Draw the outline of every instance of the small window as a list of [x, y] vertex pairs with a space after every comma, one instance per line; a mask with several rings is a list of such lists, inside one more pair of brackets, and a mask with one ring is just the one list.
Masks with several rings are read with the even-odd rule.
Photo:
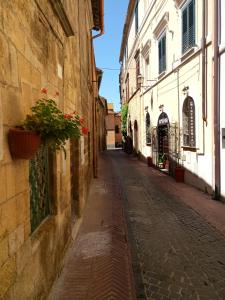
[[159, 63], [159, 74], [160, 74], [164, 71], [166, 70], [166, 34], [164, 33], [161, 37], [158, 42], [158, 47]]
[[147, 145], [151, 144], [151, 139], [150, 124], [150, 115], [147, 111], [145, 120], [146, 136], [146, 143]]
[[129, 96], [130, 98], [129, 93], [130, 88], [129, 85], [129, 74], [128, 72], [125, 83], [126, 89], [126, 102], [130, 101], [129, 100]]
[[187, 97], [184, 102], [183, 107], [182, 117], [183, 121], [183, 146], [190, 147], [196, 147], [195, 128], [195, 106], [194, 101], [191, 97]]
[[195, 45], [195, 0], [191, 0], [185, 7], [182, 12], [182, 52], [184, 55], [184, 53]]
[[119, 126], [117, 125], [115, 125], [115, 133], [118, 134], [119, 132]]
[[140, 74], [140, 54], [139, 50], [138, 50], [135, 56], [136, 66], [136, 86], [137, 90], [139, 88], [138, 77]]

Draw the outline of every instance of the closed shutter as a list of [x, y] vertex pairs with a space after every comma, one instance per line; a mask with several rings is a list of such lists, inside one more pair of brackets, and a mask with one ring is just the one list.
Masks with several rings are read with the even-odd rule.
[[195, 1], [191, 1], [189, 5], [189, 20], [188, 18], [189, 25], [189, 29], [188, 38], [189, 48], [195, 45]]
[[159, 62], [159, 74], [163, 72], [164, 70], [165, 72], [166, 66], [166, 35], [165, 35], [159, 40], [158, 45]]
[[184, 53], [189, 49], [195, 45], [195, 0], [193, 0], [183, 9], [182, 14], [182, 53]]

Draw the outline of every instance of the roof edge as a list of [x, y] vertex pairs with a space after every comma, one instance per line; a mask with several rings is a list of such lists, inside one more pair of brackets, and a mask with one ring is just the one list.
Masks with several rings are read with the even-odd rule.
[[129, 6], [128, 6], [126, 18], [123, 30], [122, 40], [121, 45], [119, 61], [121, 62], [123, 59], [124, 52], [126, 44], [126, 42], [128, 34], [130, 27], [131, 24], [130, 23], [133, 16], [134, 8], [135, 8], [136, 0], [130, 0], [129, 2]]

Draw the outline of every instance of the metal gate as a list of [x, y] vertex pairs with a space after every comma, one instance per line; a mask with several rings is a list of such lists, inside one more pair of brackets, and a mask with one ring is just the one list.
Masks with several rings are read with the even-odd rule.
[[31, 231], [33, 232], [44, 219], [49, 215], [50, 211], [50, 191], [49, 168], [49, 152], [47, 146], [42, 146], [35, 156], [31, 161], [30, 159], [29, 170], [30, 196], [30, 203], [31, 225]]

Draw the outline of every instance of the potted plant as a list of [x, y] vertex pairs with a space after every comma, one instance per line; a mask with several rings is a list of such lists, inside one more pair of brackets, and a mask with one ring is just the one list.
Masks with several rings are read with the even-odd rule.
[[165, 164], [167, 159], [166, 155], [163, 153], [164, 154], [160, 153], [159, 152], [158, 159], [158, 167], [162, 169], [165, 168]]
[[[42, 89], [42, 93], [46, 95], [37, 101], [31, 109], [31, 113], [27, 115], [24, 121], [15, 128], [9, 129], [9, 145], [11, 154], [13, 158], [17, 159], [21, 158], [28, 159], [32, 158], [42, 143], [48, 146], [49, 149], [53, 151], [58, 150], [63, 150], [66, 156], [65, 144], [68, 139], [73, 138], [79, 138], [83, 134], [88, 134], [88, 129], [84, 125], [84, 119], [79, 116], [76, 112], [69, 114], [64, 114], [57, 106], [55, 100], [47, 97], [47, 93], [47, 89]], [[35, 141], [31, 141], [30, 137], [32, 137]], [[22, 140], [21, 136], [26, 136]]]

